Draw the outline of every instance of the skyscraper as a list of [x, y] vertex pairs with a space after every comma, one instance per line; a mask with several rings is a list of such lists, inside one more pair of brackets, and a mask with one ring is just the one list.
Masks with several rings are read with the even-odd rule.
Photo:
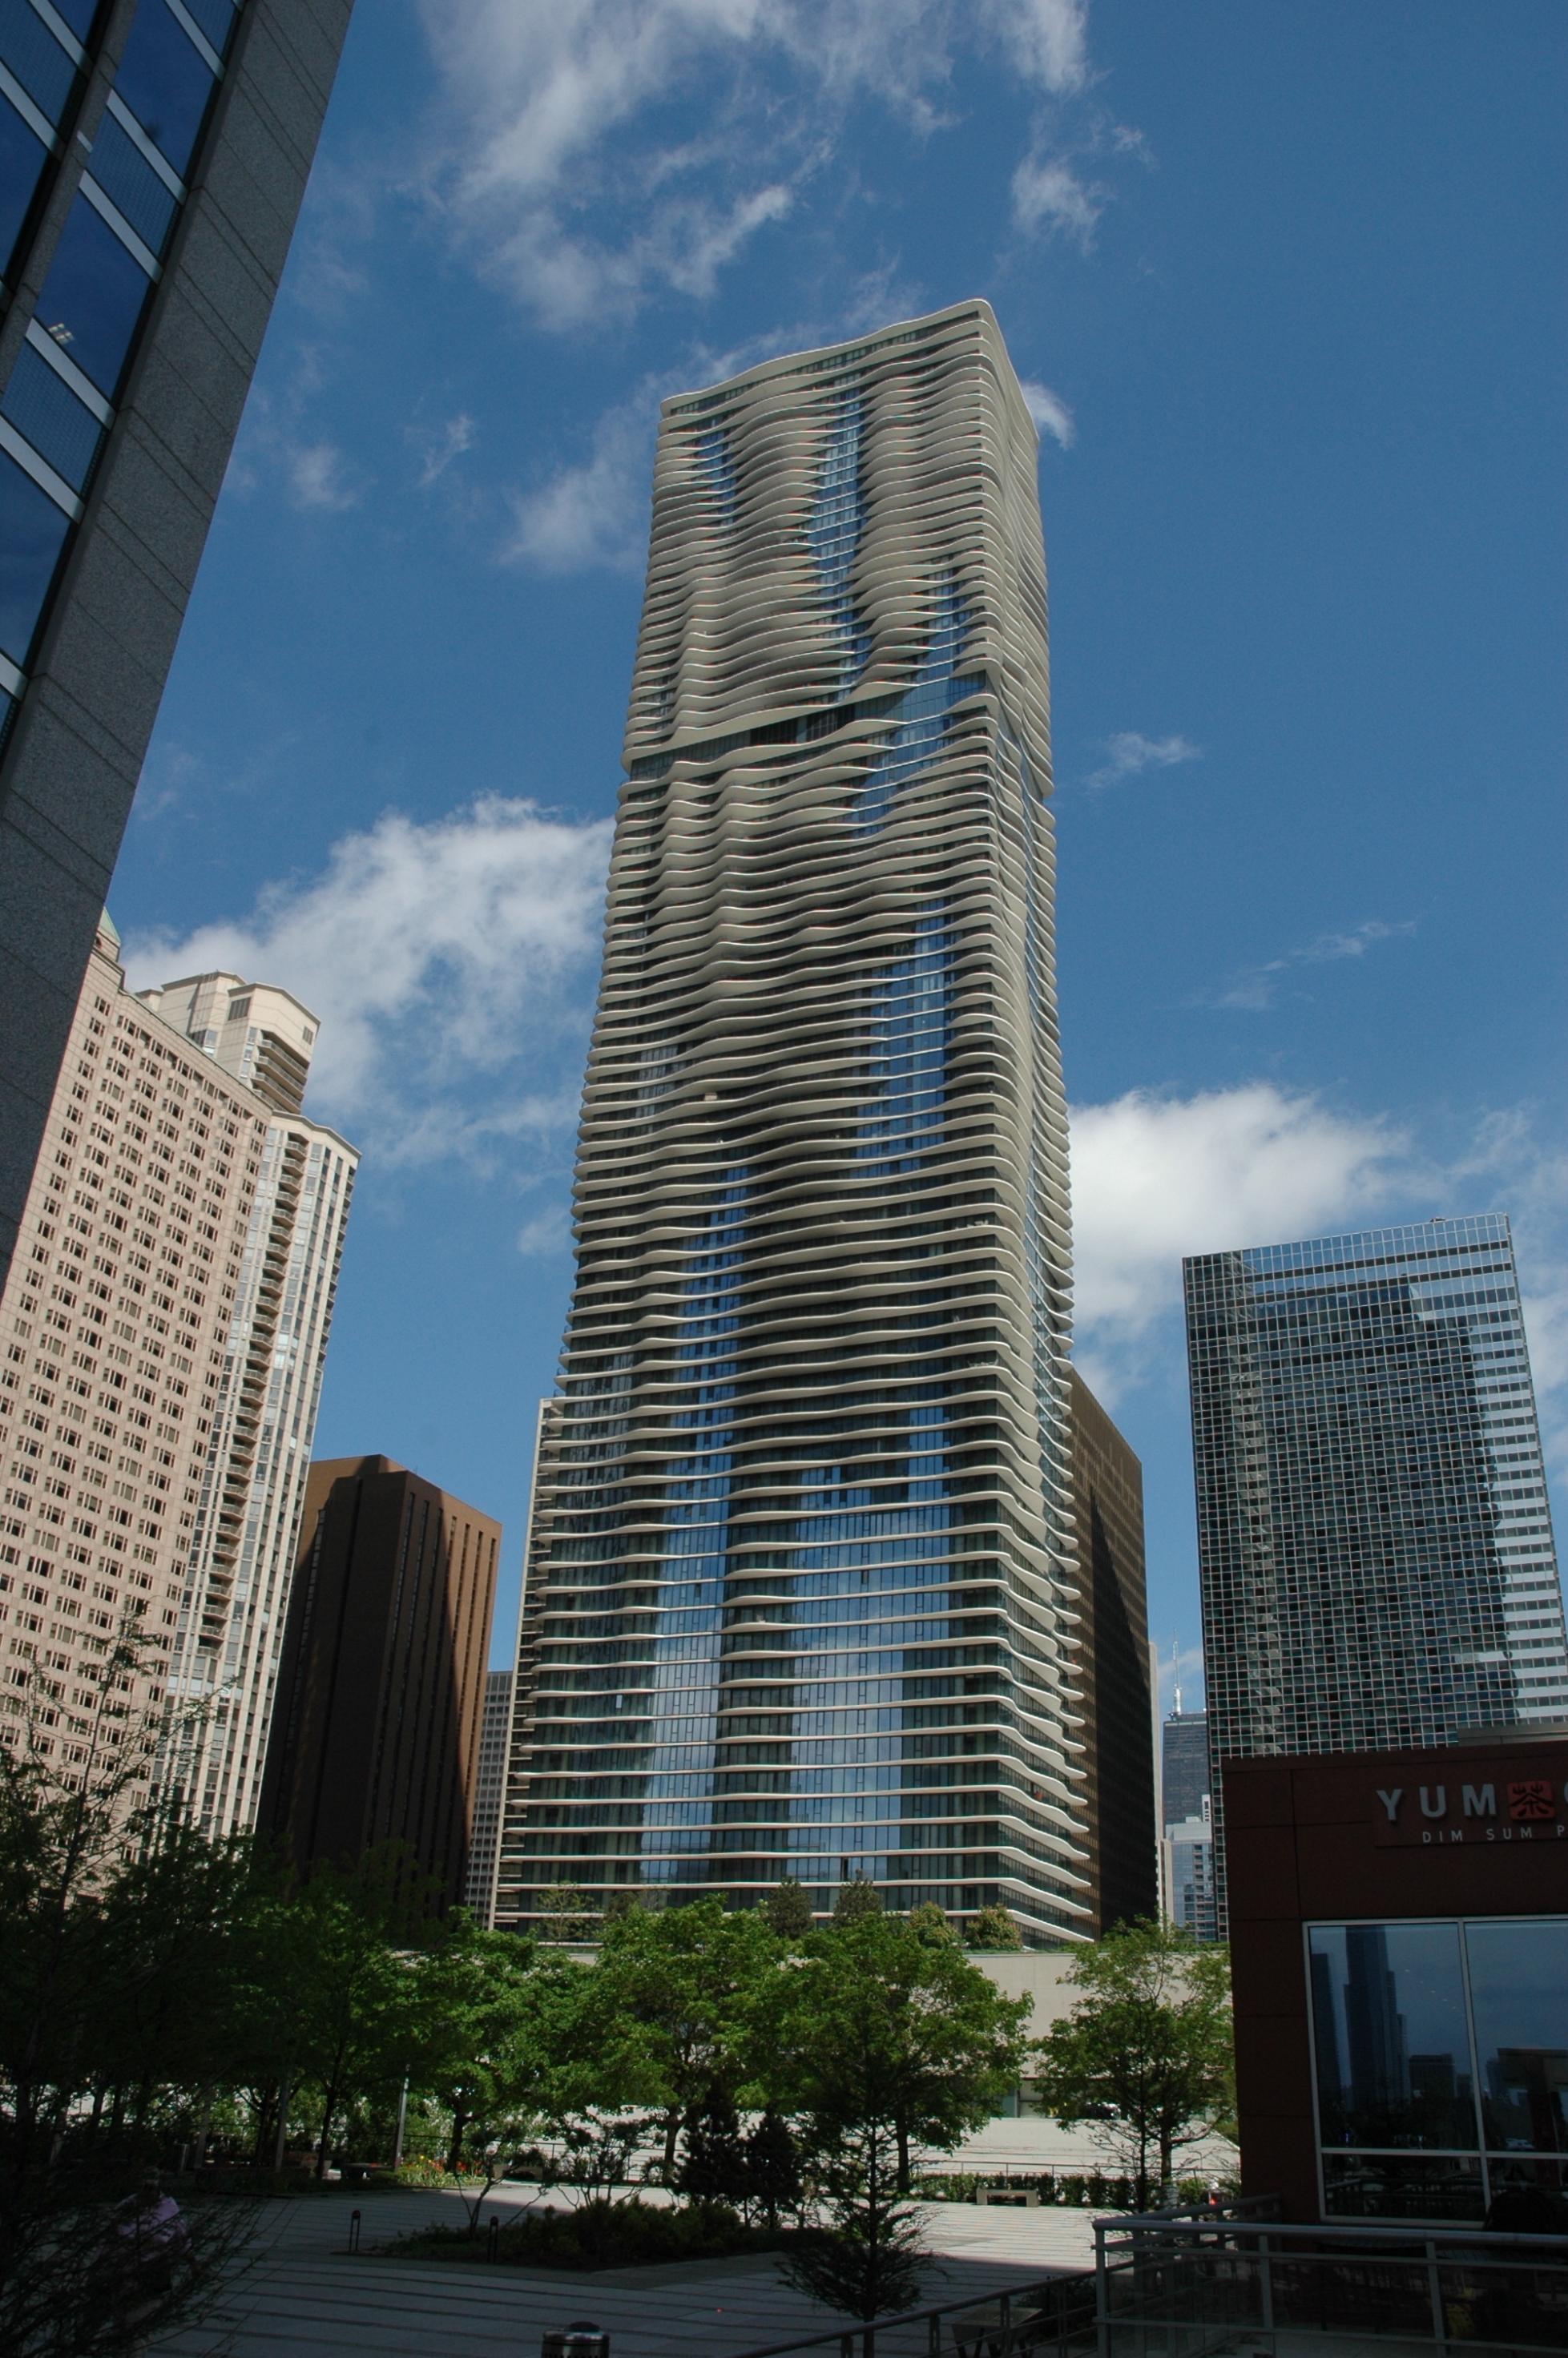
[[465, 1897], [501, 1529], [497, 1522], [383, 1455], [319, 1462], [310, 1468], [258, 1817], [259, 1830], [288, 1851], [301, 1869], [316, 1862], [351, 1864], [375, 1844], [399, 1843], [418, 1875], [433, 1878], [449, 1904]]
[[1175, 1710], [1163, 1721], [1162, 1792], [1164, 1823], [1168, 1825], [1187, 1818], [1201, 1816], [1210, 1791], [1207, 1720], [1206, 1713], [1183, 1713], [1178, 1692]]
[[1297, 1244], [1203, 1256], [1185, 1264], [1207, 1704], [1222, 1909], [1224, 1866], [1219, 1762], [1235, 1756], [1439, 1745], [1473, 1727], [1568, 1713], [1568, 1646], [1509, 1227], [1501, 1215], [1447, 1219]]
[[1084, 1725], [1094, 1929], [1098, 1935], [1125, 1921], [1154, 1917], [1158, 1909], [1160, 1850], [1156, 1819], [1151, 1650], [1148, 1642], [1141, 1466], [1126, 1440], [1075, 1368], [1070, 1381], [1072, 1456], [1079, 1586], [1079, 1674]]
[[0, 1001], [13, 1019], [0, 1029], [0, 1282], [4, 1280], [125, 820], [290, 238], [349, 19], [348, 0], [14, 0], [0, 14]]
[[494, 1912], [496, 1869], [511, 1739], [514, 1672], [504, 1668], [487, 1671], [473, 1790], [472, 1820], [464, 1902], [481, 1923], [491, 1924]]
[[844, 1879], [864, 1874], [898, 1904], [1011, 1905], [1033, 1942], [1080, 1936], [1092, 1925], [1077, 1685], [1077, 1587], [1066, 1392], [1070, 1260], [1065, 1115], [1054, 1002], [1045, 595], [1033, 427], [989, 308], [975, 301], [846, 345], [770, 362], [663, 407], [651, 546], [610, 886], [605, 964], [578, 1146], [576, 1290], [537, 1479], [498, 1920], [529, 1921], [542, 1885], [751, 1898], [793, 1873], [825, 1909]]
[[265, 1731], [287, 1571], [311, 1436], [354, 1156], [342, 1141], [262, 1095], [178, 1021], [198, 991], [254, 1011], [296, 1035], [302, 1083], [315, 1020], [287, 994], [217, 977], [139, 999], [126, 990], [115, 931], [104, 916], [82, 989], [12, 1269], [0, 1298], [0, 1688], [11, 1725], [28, 1721], [46, 1756], [69, 1768], [81, 1759], [103, 1666], [127, 1621], [141, 1632], [141, 1662], [127, 1702], [135, 1718], [171, 1693], [209, 1702], [207, 1719], [182, 1739], [183, 1790], [200, 1822], [220, 1832], [245, 1823], [254, 1806], [254, 1749]]

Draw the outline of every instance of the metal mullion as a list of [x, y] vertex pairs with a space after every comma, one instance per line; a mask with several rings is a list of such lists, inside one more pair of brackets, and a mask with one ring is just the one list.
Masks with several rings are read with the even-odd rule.
[[23, 86], [4, 64], [0, 61], [0, 93], [7, 98], [52, 156], [58, 157], [64, 152], [60, 134], [38, 106]]
[[92, 60], [76, 35], [48, 0], [31, 0], [32, 8], [81, 70], [89, 70]]
[[106, 428], [114, 424], [116, 414], [113, 406], [34, 317], [28, 323], [25, 341], [54, 371], [71, 392]]
[[4, 416], [0, 415], [0, 449], [12, 458], [72, 523], [79, 521], [83, 512], [83, 503], [74, 490], [34, 449], [30, 442]]
[[165, 0], [169, 11], [190, 38], [216, 78], [222, 79], [223, 62], [212, 47], [206, 35], [182, 5], [182, 0]]
[[1489, 2212], [1491, 2203], [1491, 2186], [1474, 2015], [1468, 1952], [1468, 1920], [1455, 1920], [1458, 1929], [1466, 2031], [1471, 2059], [1471, 2086], [1482, 2177], [1482, 2188], [1485, 2211]]
[[162, 278], [162, 267], [157, 258], [92, 177], [90, 169], [83, 173], [81, 183], [81, 192], [144, 269], [155, 285]]
[[106, 111], [116, 122], [176, 200], [182, 204], [188, 196], [187, 186], [115, 90], [111, 89], [106, 99]]

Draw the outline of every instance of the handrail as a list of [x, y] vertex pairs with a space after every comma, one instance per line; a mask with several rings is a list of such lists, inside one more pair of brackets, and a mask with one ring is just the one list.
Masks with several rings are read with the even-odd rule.
[[[1012, 2305], [1056, 2287], [1071, 2285], [1091, 2290], [1096, 2281], [1094, 2271], [1064, 2269], [1025, 2283], [918, 2309], [888, 2314], [850, 2327], [836, 2327], [816, 2335], [797, 2338], [741, 2353], [741, 2358], [795, 2358], [795, 2353], [835, 2346], [849, 2356], [858, 2340], [868, 2353], [874, 2353], [875, 2337], [947, 2317], [968, 2309], [1001, 2308], [1005, 2326]], [[1086, 2332], [1095, 2325], [1094, 2310], [1086, 2307], [1082, 2327]]]
[[1568, 2266], [1568, 2238], [1561, 2234], [1523, 2233], [1483, 2227], [1378, 2225], [1357, 2222], [1284, 2223], [1276, 2219], [1248, 2219], [1220, 2211], [1211, 2213], [1125, 2214], [1095, 2218], [1096, 2243], [1118, 2229], [1131, 2234], [1154, 2229], [1169, 2234], [1212, 2236], [1217, 2229], [1232, 2234], [1266, 2235], [1271, 2239], [1310, 2240], [1318, 2244], [1349, 2242], [1463, 2244], [1495, 2244], [1500, 2248], [1526, 2244], [1551, 2247]]

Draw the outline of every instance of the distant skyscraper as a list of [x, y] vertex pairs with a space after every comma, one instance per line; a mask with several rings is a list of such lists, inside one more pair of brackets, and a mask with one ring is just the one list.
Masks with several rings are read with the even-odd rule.
[[[1568, 1647], [1509, 1222], [1491, 1215], [1203, 1257], [1185, 1263], [1210, 1758], [1444, 1744], [1466, 1728], [1568, 1713]], [[1218, 1775], [1211, 1787], [1221, 1844]]]
[[1206, 1713], [1182, 1713], [1178, 1694], [1176, 1710], [1162, 1724], [1162, 1816], [1166, 1826], [1186, 1819], [1200, 1817], [1210, 1791], [1207, 1721]]
[[291, 1853], [297, 1865], [351, 1864], [375, 1844], [402, 1843], [419, 1874], [437, 1878], [449, 1903], [465, 1898], [501, 1528], [495, 1521], [384, 1456], [317, 1462], [311, 1466], [258, 1821], [259, 1830]]
[[0, 12], [0, 1001], [9, 1019], [0, 1029], [0, 1282], [10, 1257], [126, 817], [308, 172], [351, 10], [347, 0], [11, 0]]
[[1157, 1913], [1159, 1854], [1156, 1818], [1151, 1661], [1147, 1626], [1141, 1466], [1136, 1455], [1075, 1368], [1070, 1383], [1072, 1454], [1080, 1619], [1077, 1644], [1086, 1758], [1094, 1920], [1096, 1933]]
[[355, 1157], [351, 1149], [216, 1060], [203, 1031], [188, 1037], [183, 1022], [191, 991], [246, 1005], [292, 1040], [302, 1086], [315, 1020], [286, 993], [218, 976], [137, 999], [125, 990], [116, 934], [105, 916], [84, 982], [23, 1225], [22, 1247], [0, 1301], [0, 1622], [6, 1622], [0, 1693], [58, 1761], [79, 1760], [99, 1665], [127, 1617], [144, 1634], [144, 1671], [130, 1702], [138, 1713], [166, 1694], [207, 1700], [207, 1719], [179, 1742], [180, 1789], [197, 1820], [217, 1832], [248, 1823], [316, 1403]]
[[493, 1918], [499, 1837], [511, 1741], [514, 1673], [505, 1669], [490, 1671], [487, 1675], [473, 1790], [472, 1823], [464, 1899], [479, 1922], [489, 1924]]
[[497, 1914], [527, 1922], [542, 1885], [577, 1883], [600, 1905], [629, 1885], [676, 1898], [714, 1889], [745, 1901], [795, 1874], [820, 1910], [858, 1873], [899, 1903], [1009, 1904], [1032, 1942], [1069, 1941], [1093, 1929], [1081, 1728], [1067, 1361], [1070, 1271], [1065, 1125], [1055, 1013], [1045, 600], [1034, 429], [989, 308], [973, 301], [838, 348], [772, 362], [663, 408], [651, 548], [610, 888], [605, 964], [576, 1164], [579, 1265], [557, 1411], [536, 1481], [515, 1761]]
[[1205, 1795], [1200, 1810], [1164, 1825], [1162, 1848], [1166, 1914], [1171, 1920], [1204, 1942], [1218, 1938], [1212, 1815], [1208, 1795]]

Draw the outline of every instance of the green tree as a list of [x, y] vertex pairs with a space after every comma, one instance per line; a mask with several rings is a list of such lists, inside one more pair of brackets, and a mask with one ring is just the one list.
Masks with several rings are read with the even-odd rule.
[[1021, 1929], [1011, 1912], [1001, 1903], [993, 1902], [982, 1907], [969, 1921], [965, 1935], [967, 1947], [978, 1951], [1021, 1951], [1023, 1945]]
[[1067, 1979], [1080, 1995], [1072, 2012], [1039, 2042], [1039, 2092], [1044, 2104], [1065, 2128], [1092, 2119], [1096, 2135], [1135, 2177], [1137, 2206], [1149, 2208], [1152, 2158], [1161, 2188], [1172, 2180], [1176, 2154], [1229, 2120], [1233, 2108], [1233, 2052], [1227, 1954], [1168, 1924], [1145, 1921], [1125, 1925], [1076, 1953]]
[[958, 1935], [941, 1906], [934, 1901], [927, 1901], [917, 1906], [910, 1911], [907, 1920], [910, 1929], [927, 1945], [957, 1944]]
[[385, 2097], [397, 2089], [428, 2039], [423, 1999], [428, 1985], [417, 1964], [420, 1954], [441, 1938], [427, 1893], [413, 1889], [401, 1845], [372, 1849], [355, 1867], [319, 1866], [292, 1898], [274, 1899], [259, 1912], [250, 1952], [252, 2017], [275, 2049], [276, 2075], [297, 2088], [308, 2082], [319, 2099], [316, 2175], [325, 2176], [335, 2125], [351, 2101]]
[[831, 1920], [834, 1927], [840, 1928], [852, 1924], [865, 1916], [882, 1912], [883, 1901], [880, 1891], [874, 1883], [858, 1872], [840, 1886], [835, 1903]]
[[846, 2139], [858, 2142], [860, 2200], [871, 2202], [882, 2178], [882, 2141], [891, 2139], [893, 2191], [908, 2192], [912, 2147], [916, 2142], [946, 2150], [996, 2110], [1020, 2073], [1030, 1999], [1007, 2000], [954, 1943], [927, 1942], [906, 1920], [876, 1912], [809, 1936], [800, 1965], [774, 1976], [759, 2011], [757, 2071], [773, 2102], [805, 2122], [808, 2150], [820, 2158]]
[[542, 1919], [541, 1938], [555, 1945], [584, 1945], [592, 1940], [599, 1925], [581, 1889], [574, 1885], [557, 1885], [543, 1887], [538, 1898]]
[[813, 1930], [815, 1921], [812, 1909], [804, 1886], [794, 1876], [785, 1876], [762, 1903], [762, 1909], [773, 1931], [783, 1941], [793, 1943]]
[[606, 1926], [593, 1980], [592, 2003], [602, 2014], [604, 2061], [617, 2072], [622, 2101], [654, 2105], [664, 2116], [665, 2178], [673, 2178], [680, 2128], [718, 2095], [739, 2096], [745, 2076], [749, 2027], [761, 1992], [775, 1972], [780, 1944], [762, 1915], [754, 1909], [730, 1910], [715, 1897], [656, 1912], [638, 1911]]

